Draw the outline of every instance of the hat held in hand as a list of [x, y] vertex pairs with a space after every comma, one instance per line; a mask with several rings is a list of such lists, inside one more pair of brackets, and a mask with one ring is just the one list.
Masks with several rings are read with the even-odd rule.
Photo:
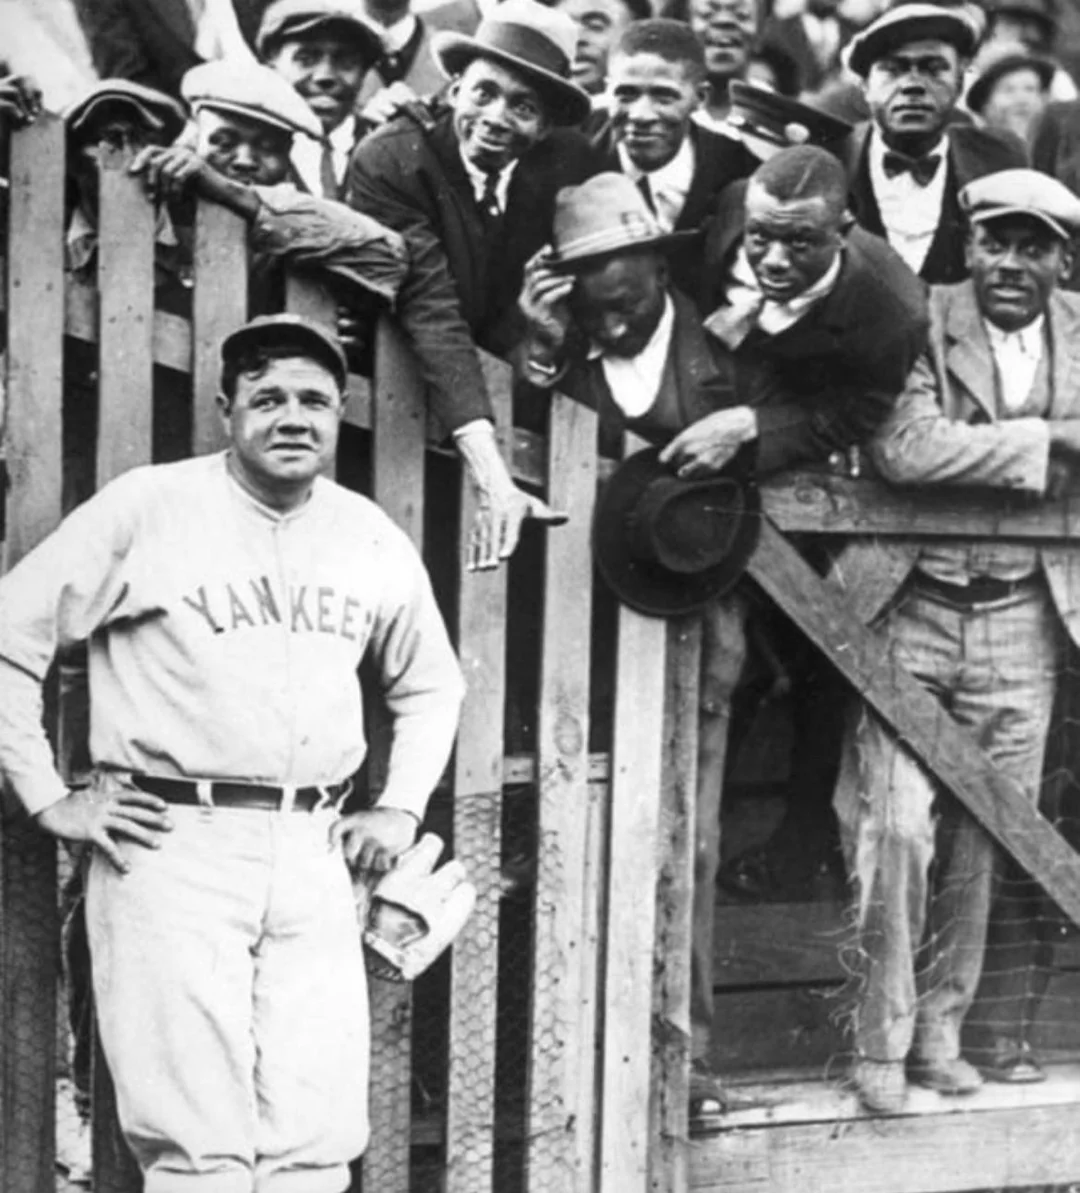
[[681, 480], [659, 461], [657, 449], [648, 449], [626, 459], [610, 478], [597, 503], [592, 534], [596, 566], [615, 596], [629, 607], [649, 616], [667, 617], [693, 613], [729, 591], [741, 577], [757, 543], [760, 526], [760, 504], [756, 488], [731, 476], [720, 475], [694, 480]]
[[444, 847], [441, 838], [432, 833], [425, 833], [418, 842], [399, 856], [394, 868], [379, 881], [369, 896], [365, 885], [357, 893], [357, 903], [361, 916], [362, 939], [367, 951], [370, 972], [376, 976], [396, 982], [412, 981], [426, 971], [460, 933], [475, 905], [476, 891], [460, 862], [454, 859], [435, 869]]

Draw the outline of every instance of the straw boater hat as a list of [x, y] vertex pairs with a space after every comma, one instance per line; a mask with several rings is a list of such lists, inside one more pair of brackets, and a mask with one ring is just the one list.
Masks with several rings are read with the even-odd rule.
[[195, 114], [205, 108], [236, 114], [293, 133], [301, 133], [321, 141], [323, 137], [322, 125], [304, 100], [283, 77], [271, 68], [253, 63], [229, 62], [219, 60], [201, 64], [189, 70], [181, 81], [181, 93]]
[[978, 46], [980, 31], [971, 17], [961, 8], [944, 7], [930, 3], [905, 3], [890, 9], [852, 39], [846, 51], [846, 66], [864, 79], [875, 62], [888, 53], [907, 43], [927, 39], [941, 40], [954, 46], [962, 58], [970, 58]]
[[473, 36], [447, 30], [432, 33], [432, 53], [447, 77], [457, 77], [476, 57], [484, 58], [519, 72], [540, 92], [549, 107], [551, 119], [557, 124], [572, 125], [582, 122], [592, 110], [589, 94], [569, 80], [577, 39], [577, 28], [571, 17], [534, 0], [503, 0], [481, 23]]
[[553, 268], [570, 272], [581, 264], [617, 253], [638, 250], [668, 250], [697, 236], [696, 230], [668, 234], [662, 229], [636, 186], [625, 174], [609, 172], [596, 175], [578, 186], [562, 188], [557, 194], [553, 222], [553, 253], [549, 263]]
[[381, 56], [385, 48], [381, 34], [346, 0], [274, 0], [265, 10], [256, 36], [255, 47], [261, 59], [272, 55], [282, 42], [327, 26], [337, 26], [345, 28], [361, 49], [368, 63], [375, 63]]
[[596, 567], [618, 600], [639, 612], [660, 618], [692, 613], [730, 590], [742, 575], [757, 543], [760, 530], [760, 505], [756, 488], [731, 476], [720, 475], [698, 480], [681, 480], [659, 461], [657, 449], [648, 449], [626, 459], [607, 482], [599, 498], [594, 516], [593, 547]]

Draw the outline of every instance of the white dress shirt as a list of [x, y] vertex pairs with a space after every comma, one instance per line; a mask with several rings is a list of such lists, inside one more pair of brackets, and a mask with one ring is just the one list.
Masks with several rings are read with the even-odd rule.
[[[470, 182], [477, 202], [482, 204], [489, 174], [478, 168], [461, 153], [461, 159]], [[499, 207], [501, 212], [505, 213], [507, 205], [509, 187], [517, 163], [516, 159], [498, 173], [495, 192]]]
[[[656, 170], [647, 172], [657, 220], [665, 232], [672, 232], [682, 211], [693, 179], [696, 162], [696, 156], [691, 138], [686, 136], [674, 157], [665, 165]], [[624, 147], [620, 144], [617, 149], [622, 171], [637, 184], [645, 173], [632, 163]]]
[[[337, 195], [323, 195], [321, 168], [323, 149], [323, 144], [308, 136], [298, 134], [294, 137], [290, 160], [311, 194], [336, 200]], [[356, 116], [350, 115], [330, 133], [328, 139], [332, 157], [335, 178], [339, 187], [343, 184], [357, 136]]]
[[888, 149], [876, 127], [871, 133], [868, 150], [870, 179], [888, 241], [914, 273], [918, 273], [924, 263], [940, 221], [948, 170], [947, 165], [948, 141], [944, 136], [930, 152], [940, 154], [942, 161], [930, 183], [924, 187], [917, 184], [908, 172], [902, 173], [892, 178], [886, 177], [883, 160]]
[[407, 45], [414, 34], [417, 24], [417, 18], [414, 13], [410, 12], [389, 26], [379, 28], [379, 30], [386, 52], [391, 53], [398, 53]]
[[1006, 331], [984, 319], [984, 323], [993, 355], [1000, 386], [999, 390], [1003, 414], [1008, 416], [1022, 409], [1027, 401], [1045, 350], [1044, 317], [1040, 315], [1034, 322], [1016, 331]]
[[662, 381], [674, 328], [674, 306], [669, 295], [665, 300], [663, 314], [650, 340], [638, 355], [631, 358], [607, 355], [598, 345], [592, 345], [588, 354], [590, 360], [599, 358], [604, 375], [615, 403], [629, 419], [638, 418], [647, 412], [656, 401]]

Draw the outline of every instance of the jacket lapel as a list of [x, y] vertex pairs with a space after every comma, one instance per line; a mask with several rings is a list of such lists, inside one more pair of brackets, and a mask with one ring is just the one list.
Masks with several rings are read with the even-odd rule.
[[[949, 310], [944, 332], [945, 364], [947, 375], [993, 420], [997, 419], [995, 395], [996, 382], [992, 351], [983, 322], [978, 310], [972, 283], [968, 281], [958, 290]], [[959, 409], [945, 410], [950, 417], [963, 417]]]
[[675, 314], [674, 332], [669, 353], [669, 368], [673, 365], [683, 426], [688, 426], [708, 414], [733, 402], [733, 374], [724, 374], [710, 348], [696, 306], [678, 291], [672, 291]]

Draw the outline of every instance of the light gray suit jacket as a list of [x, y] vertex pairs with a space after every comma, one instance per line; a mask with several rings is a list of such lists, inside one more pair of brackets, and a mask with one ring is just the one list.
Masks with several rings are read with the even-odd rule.
[[[892, 414], [869, 449], [884, 479], [896, 484], [988, 487], [1039, 496], [1045, 481], [1048, 440], [1042, 418], [997, 419], [995, 395], [996, 380], [991, 347], [976, 302], [972, 282], [932, 288], [930, 303], [931, 324], [929, 350], [917, 363]], [[864, 622], [872, 622], [887, 607], [913, 568], [922, 545], [918, 540], [892, 539], [852, 542], [838, 557], [831, 571]], [[1047, 317], [1052, 359], [1050, 419], [1080, 419], [1080, 295], [1060, 292], [1053, 294]], [[1055, 605], [1073, 642], [1080, 646], [1080, 546], [1048, 544], [1038, 550]], [[969, 421], [981, 413], [990, 421]]]

